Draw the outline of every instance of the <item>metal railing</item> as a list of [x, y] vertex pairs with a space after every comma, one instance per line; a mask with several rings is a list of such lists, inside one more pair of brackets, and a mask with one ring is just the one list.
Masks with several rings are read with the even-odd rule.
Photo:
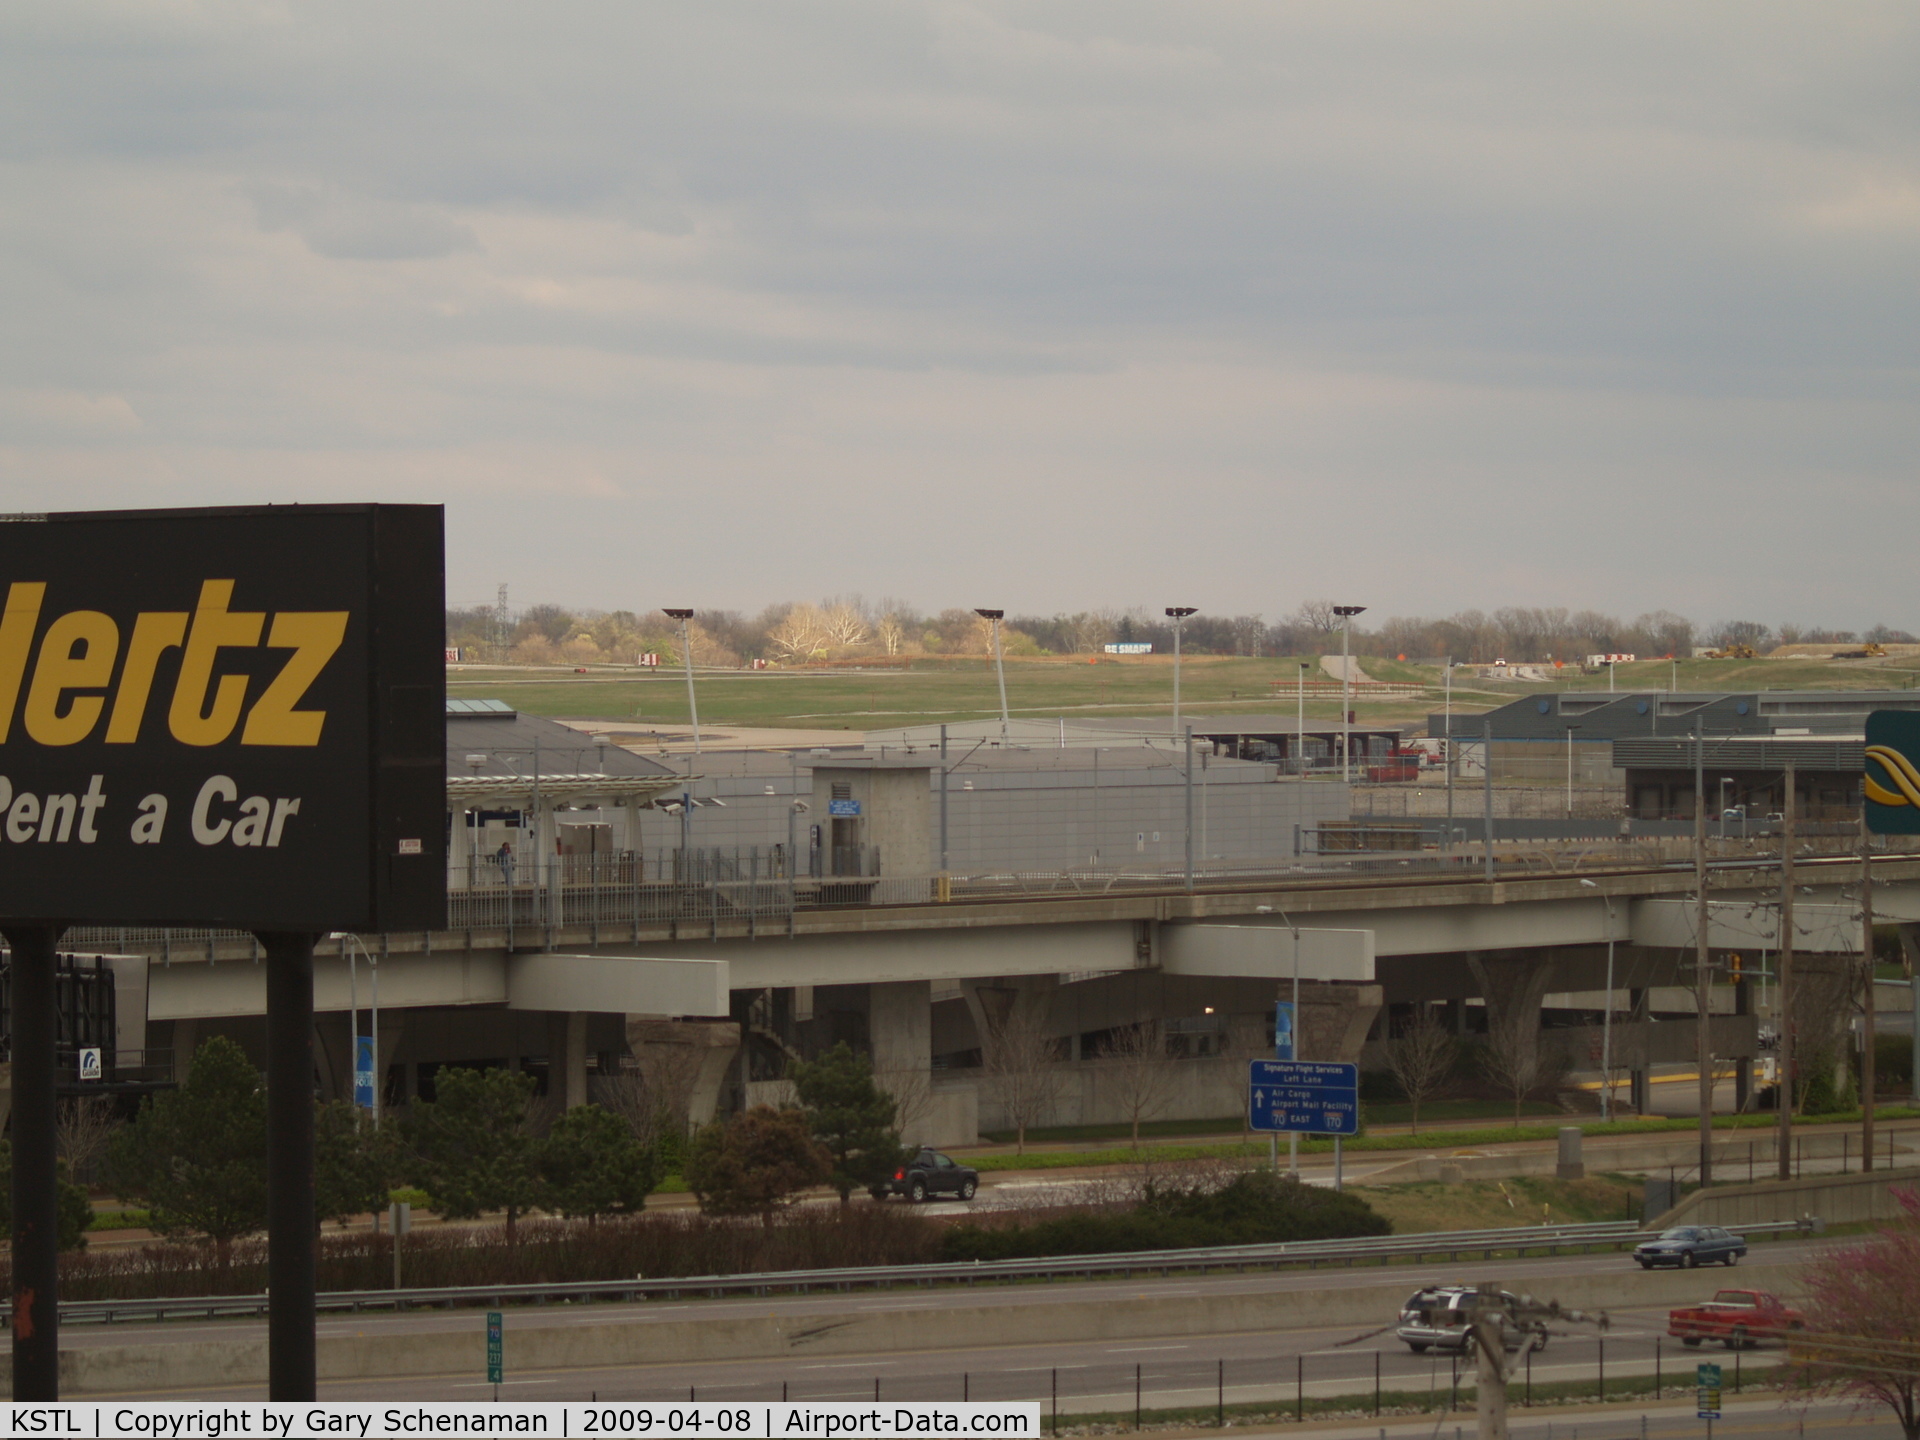
[[[447, 926], [420, 939], [401, 938], [395, 949], [438, 949], [444, 934], [503, 939], [509, 948], [548, 943], [563, 929], [596, 944], [650, 927], [755, 934], [789, 930], [796, 912], [927, 904], [1175, 893], [1187, 888], [1182, 868], [1100, 866], [940, 875], [801, 876], [753, 875], [751, 863], [746, 878], [690, 882], [644, 878], [638, 866], [623, 880], [577, 880], [558, 866], [542, 874], [526, 866], [512, 886], [498, 883], [449, 890]], [[1335, 886], [1345, 882], [1478, 882], [1490, 874], [1484, 845], [1472, 841], [1447, 850], [1349, 852], [1334, 856], [1304, 855], [1195, 866], [1192, 889], [1215, 892], [1291, 886]], [[1679, 839], [1554, 842], [1496, 840], [1490, 878], [1501, 880], [1691, 870], [1689, 842]], [[213, 958], [215, 949], [260, 952], [254, 937], [240, 930], [142, 927], [75, 927], [62, 938], [66, 947], [148, 952], [163, 960]], [[1709, 866], [1717, 876], [1746, 871], [1772, 876], [1778, 859], [1737, 842], [1709, 845]], [[1811, 845], [1801, 847], [1804, 863], [1853, 859], [1837, 841], [1830, 855]], [[1913, 849], [1889, 847], [1885, 858], [1912, 858]]]
[[[493, 1304], [676, 1299], [686, 1295], [758, 1295], [913, 1285], [974, 1284], [984, 1281], [1086, 1279], [1180, 1272], [1379, 1263], [1444, 1255], [1454, 1261], [1464, 1254], [1526, 1253], [1630, 1246], [1650, 1236], [1636, 1221], [1533, 1226], [1395, 1236], [995, 1261], [934, 1263], [625, 1280], [328, 1292], [316, 1297], [320, 1310], [451, 1308]], [[267, 1297], [256, 1295], [65, 1301], [59, 1307], [63, 1323], [254, 1315], [265, 1313]], [[1822, 1222], [1807, 1219], [1742, 1227], [1745, 1236], [1815, 1233]]]

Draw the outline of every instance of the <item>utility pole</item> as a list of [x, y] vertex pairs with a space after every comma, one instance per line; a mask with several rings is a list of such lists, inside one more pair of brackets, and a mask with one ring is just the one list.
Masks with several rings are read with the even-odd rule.
[[1863, 964], [1864, 968], [1864, 993], [1862, 1031], [1861, 1089], [1863, 1148], [1863, 1172], [1874, 1169], [1876, 1049], [1875, 976], [1870, 834], [1863, 794], [1861, 811], [1860, 838]]
[[1702, 1188], [1711, 1183], [1713, 1081], [1711, 1035], [1712, 980], [1709, 930], [1710, 912], [1707, 889], [1706, 838], [1704, 799], [1704, 742], [1702, 722], [1696, 721], [1696, 772], [1694, 849], [1697, 898], [1696, 990], [1697, 1016], [1696, 1057], [1698, 1069], [1699, 1123], [1699, 1177]]
[[1781, 884], [1779, 912], [1777, 1003], [1776, 1104], [1779, 1122], [1777, 1166], [1780, 1180], [1792, 1179], [1792, 1119], [1795, 1090], [1795, 1035], [1790, 1004], [1794, 955], [1794, 878], [1796, 799], [1795, 767], [1790, 763], [1785, 768], [1785, 794], [1781, 840]]

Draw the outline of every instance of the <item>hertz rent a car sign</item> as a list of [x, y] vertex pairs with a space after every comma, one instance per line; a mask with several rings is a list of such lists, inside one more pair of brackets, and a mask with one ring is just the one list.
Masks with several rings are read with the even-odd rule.
[[4, 516], [0, 542], [0, 918], [100, 924], [196, 924], [267, 930], [430, 928], [444, 924], [444, 562], [442, 509], [437, 506], [354, 505]]

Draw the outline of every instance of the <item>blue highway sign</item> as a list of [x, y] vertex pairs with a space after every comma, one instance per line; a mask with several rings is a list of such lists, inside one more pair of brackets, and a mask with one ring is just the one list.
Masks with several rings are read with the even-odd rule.
[[1281, 1061], [1250, 1060], [1250, 1126], [1253, 1130], [1338, 1135], [1356, 1135], [1359, 1127], [1358, 1064], [1335, 1062]]

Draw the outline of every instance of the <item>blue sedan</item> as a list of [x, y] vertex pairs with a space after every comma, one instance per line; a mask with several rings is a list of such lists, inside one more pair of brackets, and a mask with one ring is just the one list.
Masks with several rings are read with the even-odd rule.
[[1688, 1268], [1711, 1262], [1732, 1266], [1748, 1252], [1745, 1238], [1714, 1226], [1686, 1226], [1667, 1229], [1654, 1239], [1637, 1246], [1632, 1254], [1644, 1270], [1662, 1264]]

